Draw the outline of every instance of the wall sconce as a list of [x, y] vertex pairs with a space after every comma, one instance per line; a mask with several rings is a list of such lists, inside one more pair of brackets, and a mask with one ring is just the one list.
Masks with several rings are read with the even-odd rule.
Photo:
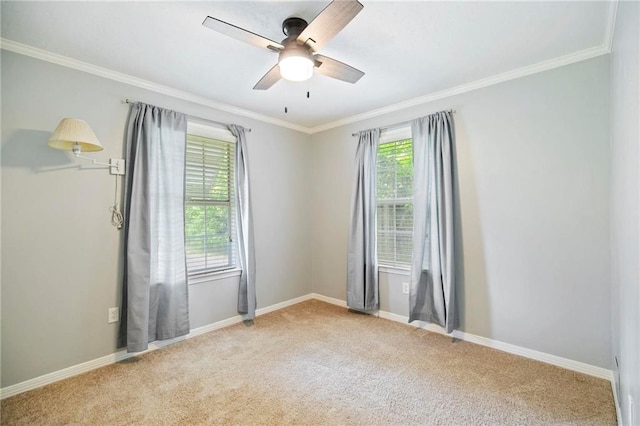
[[[104, 150], [90, 126], [83, 120], [68, 118], [64, 118], [57, 126], [47, 144], [53, 148], [73, 152], [75, 157], [90, 160], [92, 164], [96, 164], [108, 166], [112, 175], [125, 175], [125, 160], [111, 158], [108, 163], [100, 162], [93, 158], [82, 155], [82, 152], [94, 152]], [[122, 228], [124, 221], [123, 216], [119, 208], [118, 183], [118, 179], [116, 176], [116, 187], [114, 204], [110, 209], [112, 216], [111, 223], [118, 229]]]
[[104, 150], [90, 126], [83, 120], [68, 118], [64, 118], [57, 126], [47, 144], [53, 148], [72, 152], [76, 158], [81, 158], [89, 160], [94, 164], [109, 166], [111, 175], [125, 175], [125, 160], [111, 158], [108, 163], [100, 162], [93, 158], [82, 155], [82, 152], [94, 152]]

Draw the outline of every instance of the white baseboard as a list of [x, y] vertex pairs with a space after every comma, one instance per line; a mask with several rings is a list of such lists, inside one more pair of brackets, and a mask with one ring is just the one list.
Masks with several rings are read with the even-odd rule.
[[[622, 426], [617, 390], [615, 383], [613, 371], [588, 364], [553, 355], [510, 344], [465, 332], [456, 330], [449, 336], [455, 338], [528, 358], [607, 380], [611, 383], [618, 424]], [[379, 317], [437, 333], [447, 335], [444, 329], [438, 325], [420, 321], [408, 322], [408, 317], [390, 312], [378, 310], [371, 314]], [[347, 308], [346, 301], [315, 293], [312, 293], [310, 298], [316, 299], [324, 302]]]
[[407, 324], [419, 328], [425, 329], [439, 334], [448, 335], [454, 338], [499, 350], [505, 352], [521, 356], [592, 376], [609, 380], [613, 380], [613, 374], [611, 370], [550, 354], [515, 345], [457, 330], [454, 330], [451, 334], [447, 334], [443, 328], [438, 325], [419, 321], [408, 323], [408, 317], [383, 311], [379, 311], [379, 317]]
[[[80, 374], [167, 346], [205, 333], [238, 323], [245, 319], [239, 315], [191, 330], [189, 334], [177, 338], [164, 341], [151, 342], [147, 351], [133, 354], [128, 353], [124, 350], [47, 374], [13, 385], [0, 389], [0, 399], [2, 399]], [[611, 381], [614, 395], [617, 400], [612, 371], [576, 361], [475, 335], [455, 330], [451, 335], [452, 337], [554, 365], [564, 368]], [[307, 300], [314, 299], [346, 308], [346, 301], [315, 293], [311, 293], [303, 296], [255, 310], [257, 317]], [[446, 334], [442, 328], [436, 325], [419, 321], [408, 324], [408, 317], [384, 311], [376, 311], [374, 315], [394, 321], [441, 334]]]
[[346, 308], [347, 306], [346, 301], [343, 300], [330, 297], [321, 294], [315, 293], [310, 293], [310, 298], [322, 301], [328, 303], [332, 304]]
[[619, 402], [619, 397], [616, 384], [615, 381], [615, 376], [613, 376], [611, 380], [611, 384], [614, 401], [615, 410], [616, 410], [617, 423], [619, 426], [623, 426]]
[[606, 369], [566, 358], [522, 347], [459, 331], [452, 332], [453, 337], [470, 342], [489, 347], [513, 354], [550, 364], [581, 373], [611, 381], [613, 378], [613, 374], [611, 370]]
[[[156, 341], [149, 343], [147, 351], [135, 353], [127, 353], [126, 350], [121, 350], [111, 354], [86, 362], [43, 375], [23, 382], [0, 389], [0, 400], [12, 396], [34, 389], [108, 365], [136, 356], [162, 348], [208, 332], [229, 326], [243, 321], [244, 317], [239, 315], [233, 317], [200, 327], [191, 330], [189, 334], [172, 339], [160, 341]], [[303, 296], [262, 308], [256, 309], [256, 316], [258, 316], [302, 302], [311, 299], [313, 295], [309, 294]]]
[[292, 299], [266, 307], [257, 309], [256, 312], [256, 316], [264, 315], [265, 314], [278, 310], [309, 300], [313, 298], [312, 294], [309, 294]]
[[[558, 356], [526, 348], [457, 330], [456, 330], [449, 336], [462, 340], [532, 359], [596, 377], [608, 380], [613, 380], [613, 374], [611, 370], [576, 361]], [[408, 317], [385, 311], [379, 310], [372, 314], [380, 317], [437, 333], [445, 335], [447, 334], [442, 327], [437, 325], [420, 321], [415, 321], [408, 324]], [[315, 299], [336, 305], [346, 307], [345, 301], [313, 293], [311, 296]]]

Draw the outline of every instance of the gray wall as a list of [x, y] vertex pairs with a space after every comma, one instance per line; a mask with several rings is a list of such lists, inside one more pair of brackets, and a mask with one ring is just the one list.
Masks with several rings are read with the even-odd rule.
[[[308, 239], [310, 194], [307, 190], [311, 170], [309, 135], [182, 101], [166, 96], [8, 52], [2, 51], [2, 383], [4, 387], [115, 352], [117, 324], [107, 324], [107, 308], [120, 305], [122, 233], [111, 226], [109, 208], [114, 199], [115, 178], [104, 169], [94, 170], [90, 163], [74, 160], [70, 154], [48, 148], [45, 142], [62, 117], [73, 117], [87, 120], [106, 149], [94, 155], [101, 160], [123, 157], [123, 134], [128, 108], [120, 100], [130, 98], [218, 121], [239, 124], [252, 128], [248, 141], [256, 240], [258, 307], [264, 307], [310, 293], [311, 244]], [[191, 327], [197, 327], [236, 315], [237, 277], [190, 286]]]
[[[609, 200], [609, 61], [605, 56], [511, 81], [312, 135], [313, 163], [312, 229], [313, 253], [313, 292], [345, 300], [347, 236], [356, 139], [350, 133], [364, 129], [394, 124], [443, 109], [455, 108], [457, 172], [457, 225], [459, 297], [463, 331], [610, 369]], [[401, 293], [401, 283], [408, 280], [405, 276], [381, 274], [381, 308], [403, 315], [407, 314], [407, 297]]]
[[[640, 128], [638, 122], [640, 115], [639, 81], [640, 77], [640, 4], [636, 2], [619, 2], [613, 48], [611, 56], [611, 272], [612, 287], [613, 339], [612, 351], [619, 363], [619, 400], [624, 425], [640, 425], [640, 282], [639, 263], [640, 259], [639, 196], [639, 160]], [[635, 417], [632, 421], [630, 398], [634, 399]]]
[[[114, 352], [117, 326], [106, 322], [106, 308], [119, 305], [121, 234], [110, 225], [108, 208], [113, 200], [115, 177], [45, 145], [50, 133], [63, 116], [82, 118], [89, 122], [106, 148], [97, 158], [123, 157], [123, 130], [128, 108], [119, 101], [130, 98], [221, 121], [238, 123], [254, 129], [249, 138], [258, 264], [258, 305], [262, 307], [314, 292], [341, 299], [345, 296], [347, 226], [356, 141], [350, 133], [366, 128], [388, 125], [447, 108], [456, 108], [457, 204], [456, 210], [462, 328], [467, 332], [607, 368], [610, 364], [609, 165], [609, 62], [605, 56], [312, 135], [308, 135], [185, 102], [145, 90], [3, 51], [2, 61], [2, 388], [7, 386]], [[191, 285], [189, 294], [193, 329], [235, 315], [236, 278]], [[381, 309], [406, 316], [408, 299], [401, 292], [402, 275], [381, 274]], [[637, 172], [637, 163], [626, 156], [629, 144], [612, 161]], [[630, 218], [638, 211], [623, 213], [626, 192], [621, 192], [612, 207]]]

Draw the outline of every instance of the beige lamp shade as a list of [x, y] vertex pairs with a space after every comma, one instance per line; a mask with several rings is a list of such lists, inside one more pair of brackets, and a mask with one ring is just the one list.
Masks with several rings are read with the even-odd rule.
[[[64, 118], [57, 126], [47, 144], [53, 148], [69, 151], [76, 151], [78, 146], [82, 152], [102, 151], [103, 148], [92, 129], [85, 121], [78, 119]], [[73, 149], [75, 144], [76, 150]]]

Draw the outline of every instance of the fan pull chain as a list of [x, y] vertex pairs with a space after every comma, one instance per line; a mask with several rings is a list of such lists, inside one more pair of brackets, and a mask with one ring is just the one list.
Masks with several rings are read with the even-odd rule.
[[288, 113], [288, 109], [287, 105], [288, 101], [288, 85], [285, 81], [284, 90], [285, 105], [284, 110], [285, 114], [287, 114]]

